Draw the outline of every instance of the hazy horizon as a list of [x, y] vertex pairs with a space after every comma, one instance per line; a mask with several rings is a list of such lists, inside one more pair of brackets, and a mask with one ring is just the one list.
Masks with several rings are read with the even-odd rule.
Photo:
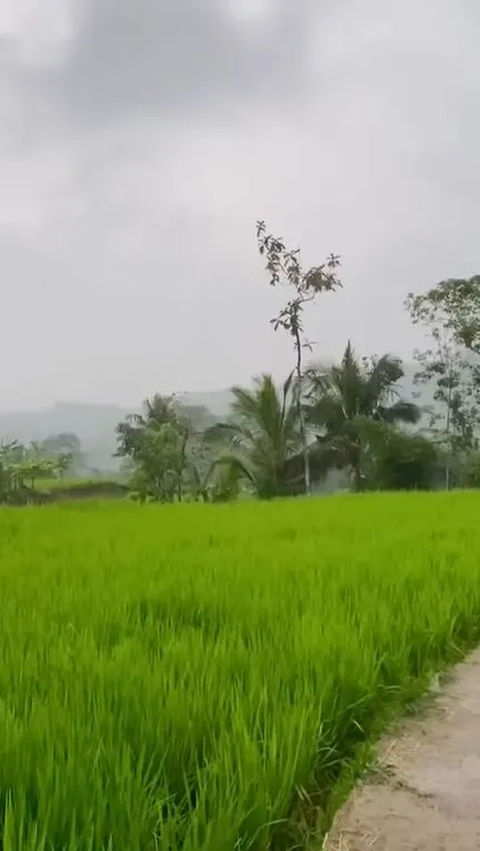
[[60, 400], [131, 405], [156, 391], [216, 392], [265, 370], [281, 377], [291, 366], [291, 341], [268, 326], [283, 297], [270, 290], [255, 245], [254, 222], [261, 217], [292, 246], [301, 245], [305, 266], [321, 262], [330, 251], [342, 255], [344, 291], [323, 297], [308, 316], [307, 331], [322, 353], [337, 359], [350, 337], [360, 354], [391, 352], [409, 361], [419, 338], [401, 304], [409, 290], [420, 291], [447, 277], [471, 275], [480, 271], [477, 228], [480, 62], [476, 41], [480, 9], [472, 0], [366, 1], [266, 0], [64, 0], [3, 0], [0, 12], [0, 251], [3, 278], [0, 411], [39, 410]]
[[[174, 394], [180, 399], [185, 396], [187, 402], [204, 404], [208, 408], [209, 398], [224, 397], [229, 393], [233, 385], [239, 383], [243, 386], [253, 386], [256, 378], [261, 375], [262, 369], [254, 375], [247, 377], [243, 382], [231, 382], [223, 387], [213, 387], [199, 390], [195, 388], [180, 390], [171, 389], [160, 386], [154, 387], [144, 396], [129, 400], [112, 400], [108, 398], [101, 400], [92, 400], [77, 398], [54, 399], [41, 405], [9, 408], [2, 405], [0, 399], [0, 417], [6, 417], [25, 414], [40, 414], [47, 411], [59, 410], [63, 408], [76, 408], [83, 409], [89, 406], [101, 408], [117, 408], [127, 411], [139, 410], [146, 397], [150, 397], [157, 393], [164, 395]], [[402, 385], [406, 383], [408, 397], [413, 386], [413, 376], [417, 368], [414, 358], [402, 359], [405, 370], [405, 379], [399, 382], [399, 392], [402, 393]], [[332, 363], [333, 358], [311, 360], [311, 366]], [[280, 385], [285, 378], [285, 374], [274, 373], [274, 378]], [[289, 372], [293, 367], [293, 363], [289, 363]]]

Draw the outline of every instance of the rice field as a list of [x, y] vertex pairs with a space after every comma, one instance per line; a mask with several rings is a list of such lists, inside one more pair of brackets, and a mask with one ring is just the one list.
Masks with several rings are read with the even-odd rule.
[[3, 851], [257, 851], [303, 847], [315, 807], [327, 807], [362, 743], [377, 734], [385, 720], [425, 688], [430, 676], [478, 641], [480, 625], [480, 497], [477, 493], [454, 494], [343, 496], [326, 499], [229, 506], [140, 506], [128, 503], [76, 504], [0, 511], [0, 846]]

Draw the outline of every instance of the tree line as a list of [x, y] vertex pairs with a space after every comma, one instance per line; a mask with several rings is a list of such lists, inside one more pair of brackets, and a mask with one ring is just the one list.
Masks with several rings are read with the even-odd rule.
[[[145, 401], [142, 413], [132, 414], [116, 427], [117, 453], [135, 498], [165, 502], [192, 500], [214, 502], [252, 496], [262, 499], [308, 494], [321, 488], [332, 471], [343, 477], [344, 486], [354, 490], [424, 489], [480, 486], [480, 275], [467, 279], [448, 279], [419, 294], [409, 293], [404, 302], [413, 324], [421, 326], [428, 343], [425, 349], [414, 353], [416, 368], [412, 398], [404, 398], [400, 391], [405, 372], [401, 360], [388, 353], [368, 358], [359, 356], [348, 340], [340, 363], [328, 366], [314, 364], [313, 346], [304, 333], [304, 310], [342, 288], [340, 257], [332, 253], [321, 264], [304, 270], [299, 249], [288, 249], [283, 239], [269, 233], [263, 220], [256, 224], [256, 241], [270, 287], [283, 289], [287, 297], [282, 310], [270, 320], [274, 332], [287, 332], [292, 342], [292, 370], [278, 386], [270, 374], [259, 375], [251, 387], [233, 386], [229, 416], [219, 423], [205, 407], [182, 404], [177, 397], [157, 394]], [[0, 446], [0, 503], [20, 504], [34, 500], [39, 480], [62, 476], [83, 466], [81, 444], [75, 433], [54, 435], [26, 446], [14, 441]], [[418, 398], [423, 387], [431, 389], [432, 406], [420, 406]]]
[[[399, 389], [405, 371], [401, 360], [389, 354], [365, 358], [358, 355], [348, 340], [340, 364], [326, 367], [312, 363], [312, 346], [304, 334], [304, 312], [306, 307], [341, 289], [340, 257], [331, 253], [322, 264], [304, 270], [299, 249], [288, 250], [283, 239], [268, 233], [265, 222], [259, 220], [256, 227], [257, 244], [271, 287], [283, 287], [288, 297], [282, 310], [270, 320], [274, 331], [285, 331], [292, 339], [293, 359], [291, 372], [279, 387], [269, 373], [256, 377], [253, 388], [233, 386], [229, 418], [215, 423], [207, 410], [181, 404], [176, 397], [157, 394], [145, 402], [142, 414], [133, 414], [117, 425], [117, 457], [123, 458], [130, 471], [132, 491], [139, 499], [167, 502], [187, 500], [224, 501], [248, 495], [263, 499], [312, 493], [332, 470], [341, 471], [349, 487], [355, 490], [421, 489], [480, 485], [480, 457], [477, 449], [480, 420], [480, 276], [442, 281], [420, 295], [409, 294], [404, 303], [413, 323], [421, 326], [430, 345], [414, 354], [417, 367], [414, 398], [404, 399]], [[422, 385], [432, 388], [433, 406], [421, 407], [417, 400]]]

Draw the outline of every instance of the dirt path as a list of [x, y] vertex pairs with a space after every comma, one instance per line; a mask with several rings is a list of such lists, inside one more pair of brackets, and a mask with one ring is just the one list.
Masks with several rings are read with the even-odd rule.
[[424, 716], [404, 723], [397, 737], [387, 738], [380, 747], [378, 771], [354, 792], [350, 800], [338, 814], [324, 848], [330, 851], [453, 851], [472, 851], [480, 848], [480, 649], [456, 669]]

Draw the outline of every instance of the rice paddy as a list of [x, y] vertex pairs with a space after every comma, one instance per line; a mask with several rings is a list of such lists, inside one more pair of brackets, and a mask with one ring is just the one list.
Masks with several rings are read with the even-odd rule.
[[377, 734], [385, 720], [423, 690], [432, 675], [478, 641], [480, 628], [480, 497], [475, 493], [352, 496], [229, 506], [140, 506], [123, 502], [73, 504], [0, 511], [0, 843], [2, 851], [258, 851], [302, 846], [318, 806], [326, 812], [343, 773], [362, 745]]

